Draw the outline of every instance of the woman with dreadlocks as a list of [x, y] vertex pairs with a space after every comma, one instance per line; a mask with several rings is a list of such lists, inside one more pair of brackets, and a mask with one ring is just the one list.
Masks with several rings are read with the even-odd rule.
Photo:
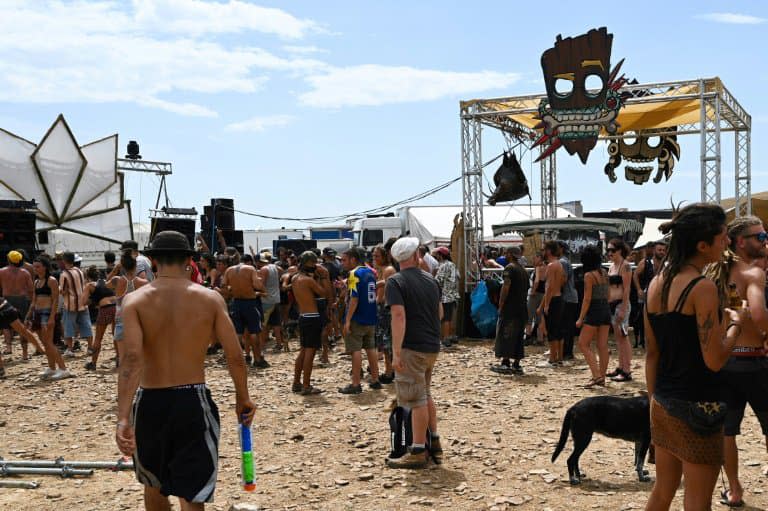
[[647, 339], [646, 375], [650, 404], [652, 442], [655, 446], [657, 479], [645, 510], [668, 510], [680, 483], [681, 475], [685, 477], [684, 509], [689, 510], [709, 510], [719, 467], [723, 461], [723, 428], [724, 411], [718, 401], [717, 373], [728, 359], [746, 313], [729, 309], [720, 309], [716, 284], [702, 275], [705, 265], [719, 261], [728, 243], [725, 212], [718, 205], [698, 203], [687, 206], [677, 212], [673, 219], [660, 227], [662, 233], [670, 235], [667, 264], [651, 282], [647, 294], [645, 322]]

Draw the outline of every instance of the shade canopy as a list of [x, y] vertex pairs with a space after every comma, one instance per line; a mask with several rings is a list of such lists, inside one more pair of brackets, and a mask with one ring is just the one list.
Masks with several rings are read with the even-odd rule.
[[493, 225], [493, 233], [498, 236], [502, 234], [514, 232], [519, 232], [525, 235], [539, 232], [550, 231], [575, 231], [596, 230], [614, 233], [619, 233], [625, 224], [625, 221], [621, 219], [599, 218], [589, 218], [569, 217], [568, 218], [540, 219], [519, 221]]

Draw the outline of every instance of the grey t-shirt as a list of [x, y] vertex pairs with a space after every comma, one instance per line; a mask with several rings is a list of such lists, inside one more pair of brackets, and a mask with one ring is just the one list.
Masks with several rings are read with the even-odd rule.
[[578, 295], [575, 288], [573, 268], [567, 258], [564, 257], [559, 260], [563, 267], [566, 277], [566, 282], [562, 291], [563, 300], [567, 303], [578, 303]]
[[402, 347], [410, 350], [427, 353], [438, 353], [440, 348], [440, 321], [439, 316], [440, 290], [436, 280], [428, 273], [418, 268], [408, 268], [400, 271], [386, 281], [385, 295], [387, 306], [400, 305], [405, 307], [406, 325], [403, 343]]
[[138, 255], [136, 259], [136, 275], [139, 276], [142, 272], [146, 273], [144, 278], [148, 281], [154, 280], [154, 275], [152, 271], [152, 267], [151, 262], [146, 256], [142, 255]]

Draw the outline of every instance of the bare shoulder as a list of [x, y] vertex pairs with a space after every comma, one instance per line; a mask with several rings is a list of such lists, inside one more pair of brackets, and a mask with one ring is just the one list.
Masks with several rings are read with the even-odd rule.
[[711, 280], [707, 278], [703, 278], [696, 283], [691, 291], [691, 295], [697, 300], [702, 299], [707, 300], [718, 301], [718, 289], [716, 284]]

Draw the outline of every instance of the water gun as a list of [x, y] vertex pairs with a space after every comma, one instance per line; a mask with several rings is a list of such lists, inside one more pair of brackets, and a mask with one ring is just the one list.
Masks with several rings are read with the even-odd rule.
[[248, 411], [241, 416], [241, 421], [238, 426], [241, 451], [241, 476], [243, 489], [248, 492], [254, 491], [256, 487], [255, 482], [255, 472], [252, 445], [251, 430], [249, 426], [246, 426], [244, 422]]

